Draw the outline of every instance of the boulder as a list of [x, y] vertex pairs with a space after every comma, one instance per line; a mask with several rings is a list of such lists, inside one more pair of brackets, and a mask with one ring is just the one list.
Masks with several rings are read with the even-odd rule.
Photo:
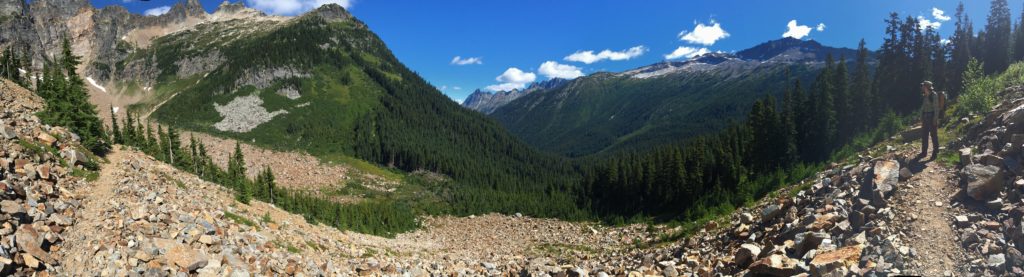
[[56, 143], [57, 139], [51, 135], [47, 133], [43, 132], [41, 132], [36, 138], [39, 142], [47, 146], [52, 146]]
[[966, 183], [966, 192], [968, 196], [980, 201], [985, 201], [993, 198], [997, 196], [999, 192], [1005, 185], [1004, 171], [998, 167], [989, 165], [975, 165], [967, 165], [961, 172], [962, 183]]
[[855, 245], [853, 246], [848, 246], [829, 251], [825, 251], [816, 255], [810, 262], [811, 276], [844, 276], [847, 274], [834, 274], [838, 271], [844, 270], [850, 266], [859, 264], [862, 251], [864, 247], [861, 245]]
[[871, 183], [874, 185], [874, 190], [880, 191], [884, 197], [888, 197], [890, 192], [895, 188], [899, 180], [899, 175], [900, 167], [898, 162], [894, 160], [885, 160], [876, 162], [873, 168], [874, 176]]
[[73, 165], [81, 165], [89, 162], [90, 161], [89, 157], [85, 154], [77, 150], [73, 149], [68, 149], [63, 153], [64, 157], [68, 164]]
[[193, 249], [181, 244], [176, 244], [167, 251], [166, 257], [168, 262], [178, 266], [188, 272], [194, 271], [207, 265], [209, 259], [206, 254], [200, 251]]
[[794, 240], [794, 249], [796, 256], [803, 256], [806, 252], [817, 248], [825, 239], [829, 239], [830, 237], [827, 233], [819, 232], [806, 232], [797, 234]]
[[772, 204], [767, 206], [762, 210], [762, 221], [765, 222], [769, 222], [773, 220], [777, 217], [782, 214], [783, 211], [780, 205], [776, 204]]
[[744, 267], [748, 265], [756, 259], [757, 259], [761, 252], [761, 249], [757, 246], [753, 244], [742, 244], [736, 252], [734, 256], [734, 261], [740, 268]]
[[18, 137], [17, 134], [13, 128], [9, 126], [0, 126], [0, 137], [4, 138], [5, 139], [14, 139]]
[[802, 272], [799, 266], [800, 262], [799, 260], [789, 258], [784, 255], [775, 254], [756, 261], [751, 264], [748, 268], [750, 273], [754, 274], [755, 276], [759, 275], [768, 276], [792, 276]]
[[973, 149], [968, 147], [966, 148], [961, 148], [959, 151], [959, 165], [962, 167], [972, 164], [972, 160], [971, 160]]
[[55, 260], [46, 251], [41, 248], [42, 246], [44, 237], [29, 225], [21, 225], [15, 233], [15, 242], [19, 249], [48, 264], [54, 264]]
[[987, 153], [980, 155], [976, 158], [980, 163], [985, 165], [996, 166], [998, 167], [1003, 165], [1004, 163], [1003, 158], [998, 156], [991, 153]]

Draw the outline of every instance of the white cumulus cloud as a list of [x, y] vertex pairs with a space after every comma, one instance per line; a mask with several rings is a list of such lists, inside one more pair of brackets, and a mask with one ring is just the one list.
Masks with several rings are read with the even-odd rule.
[[163, 7], [159, 7], [148, 9], [144, 11], [144, 15], [149, 16], [159, 16], [167, 13], [172, 8], [169, 6], [161, 6]]
[[819, 23], [816, 28], [817, 31], [821, 32], [825, 30], [826, 26], [824, 23]]
[[671, 53], [664, 55], [665, 59], [676, 59], [684, 57], [687, 58], [691, 58], [708, 53], [710, 51], [706, 48], [697, 48], [684, 46], [680, 46], [675, 50]]
[[944, 11], [939, 9], [933, 6], [932, 11], [932, 15], [936, 20], [941, 21], [947, 21], [951, 20], [951, 17], [944, 14]]
[[554, 61], [546, 61], [539, 66], [538, 72], [543, 75], [549, 78], [554, 78], [573, 79], [584, 75], [582, 71], [579, 67], [564, 64], [560, 64]]
[[695, 28], [691, 31], [687, 31], [685, 30], [679, 33], [679, 38], [684, 41], [695, 44], [699, 44], [708, 46], [712, 45], [717, 41], [729, 37], [729, 33], [722, 29], [721, 24], [712, 20], [708, 26], [702, 23], [696, 23]]
[[536, 74], [531, 72], [525, 72], [515, 67], [512, 67], [507, 69], [504, 73], [495, 78], [501, 84], [491, 85], [484, 88], [491, 91], [507, 91], [515, 89], [522, 89], [529, 83], [536, 81]]
[[937, 30], [941, 27], [942, 23], [938, 21], [932, 21], [922, 16], [918, 16], [917, 18], [919, 27], [919, 29], [924, 30], [930, 27], [934, 30]]
[[471, 57], [463, 58], [460, 56], [456, 56], [451, 60], [450, 64], [455, 65], [465, 65], [482, 64], [482, 58], [478, 57]]
[[351, 7], [355, 0], [245, 0], [249, 7], [271, 14], [278, 15], [297, 15], [316, 8], [326, 4], [337, 4], [347, 9]]
[[607, 59], [613, 61], [628, 60], [643, 55], [647, 50], [646, 46], [640, 45], [621, 51], [613, 51], [609, 49], [606, 49], [596, 54], [592, 50], [582, 51], [578, 51], [564, 58], [564, 59], [568, 61], [581, 62], [586, 64], [590, 64]]
[[795, 19], [787, 22], [787, 31], [781, 37], [790, 37], [798, 39], [801, 39], [809, 34], [812, 28], [806, 25], [799, 25]]

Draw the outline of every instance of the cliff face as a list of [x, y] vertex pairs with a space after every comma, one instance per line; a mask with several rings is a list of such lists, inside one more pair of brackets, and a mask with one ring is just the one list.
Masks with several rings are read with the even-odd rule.
[[75, 54], [83, 57], [83, 63], [78, 72], [102, 83], [110, 81], [118, 75], [133, 76], [153, 76], [141, 68], [123, 63], [135, 49], [147, 47], [153, 39], [171, 33], [189, 29], [206, 22], [249, 18], [281, 20], [237, 4], [224, 3], [214, 14], [207, 13], [198, 0], [185, 0], [177, 3], [165, 14], [158, 16], [145, 16], [131, 13], [121, 6], [113, 5], [98, 9], [92, 6], [88, 0], [37, 0], [27, 4], [21, 0], [0, 0], [0, 47], [13, 47], [32, 56], [32, 69], [39, 71], [46, 60], [52, 59], [59, 55], [61, 43], [65, 37], [71, 40]]

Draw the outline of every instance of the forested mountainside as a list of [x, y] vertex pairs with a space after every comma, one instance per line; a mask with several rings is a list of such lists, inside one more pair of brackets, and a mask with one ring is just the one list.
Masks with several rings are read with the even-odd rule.
[[[711, 53], [683, 62], [663, 62], [620, 73], [600, 73], [576, 79], [567, 85], [529, 94], [496, 109], [491, 115], [524, 141], [542, 150], [573, 157], [629, 149], [643, 149], [678, 142], [699, 135], [723, 129], [731, 122], [741, 121], [755, 99], [768, 95], [780, 97], [794, 79], [809, 83], [824, 66], [827, 56], [852, 61], [858, 53], [852, 49], [826, 47], [813, 40], [803, 41], [792, 37], [766, 42], [734, 54]], [[874, 54], [869, 52], [868, 65], [874, 65]]]

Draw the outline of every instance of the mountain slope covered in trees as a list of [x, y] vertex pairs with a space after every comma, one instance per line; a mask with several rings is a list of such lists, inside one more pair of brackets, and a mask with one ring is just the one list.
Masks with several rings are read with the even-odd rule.
[[494, 111], [491, 115], [519, 137], [539, 149], [569, 156], [581, 156], [632, 149], [643, 149], [681, 141], [695, 136], [726, 128], [730, 121], [741, 120], [755, 99], [767, 95], [780, 96], [794, 78], [808, 83], [824, 65], [826, 57], [853, 59], [857, 52], [851, 49], [826, 47], [814, 41], [785, 38], [764, 43], [735, 54], [715, 53], [707, 54], [685, 62], [664, 62], [617, 74], [599, 73], [580, 78], [561, 88], [540, 91], [522, 97]]

